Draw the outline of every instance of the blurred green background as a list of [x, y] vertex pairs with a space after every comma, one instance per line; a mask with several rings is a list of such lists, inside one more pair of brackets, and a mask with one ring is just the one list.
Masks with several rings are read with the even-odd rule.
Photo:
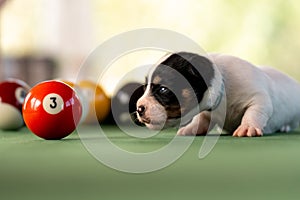
[[[91, 51], [104, 41], [117, 34], [135, 29], [148, 27], [169, 29], [185, 35], [198, 43], [206, 52], [218, 52], [235, 55], [248, 60], [258, 65], [270, 65], [283, 71], [300, 80], [300, 72], [299, 67], [300, 61], [299, 52], [300, 42], [299, 38], [300, 28], [300, 2], [296, 0], [182, 0], [175, 1], [169, 0], [133, 0], [129, 1], [113, 0], [78, 0], [74, 1], [62, 0], [7, 0], [1, 9], [1, 47], [2, 57], [26, 56], [28, 55], [37, 57], [46, 56], [53, 58], [57, 65], [53, 76], [69, 79], [74, 78], [81, 64]], [[118, 70], [123, 72], [140, 63], [132, 62], [127, 60]], [[110, 80], [118, 81], [113, 72]], [[2, 72], [2, 80], [6, 74]]]

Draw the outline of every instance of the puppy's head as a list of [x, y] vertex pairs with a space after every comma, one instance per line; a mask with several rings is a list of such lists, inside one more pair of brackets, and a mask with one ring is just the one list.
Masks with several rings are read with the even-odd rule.
[[184, 116], [195, 107], [199, 104], [200, 110], [207, 110], [212, 109], [213, 103], [209, 93], [209, 88], [213, 88], [213, 80], [217, 77], [213, 63], [207, 58], [196, 54], [184, 52], [179, 52], [165, 56], [159, 64], [155, 66], [146, 78], [145, 92], [141, 98], [137, 101], [137, 112], [139, 121], [143, 123], [150, 129], [160, 129], [177, 125], [180, 121], [181, 117]]

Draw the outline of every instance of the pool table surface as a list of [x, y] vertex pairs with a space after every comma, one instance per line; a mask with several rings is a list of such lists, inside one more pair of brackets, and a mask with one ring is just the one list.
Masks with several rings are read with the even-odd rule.
[[[137, 174], [121, 172], [111, 168], [101, 163], [85, 148], [76, 130], [63, 140], [44, 140], [36, 136], [25, 127], [17, 131], [0, 131], [0, 199], [50, 199], [70, 199], [74, 200], [81, 199], [117, 199], [144, 200], [153, 199], [157, 200], [164, 199], [176, 200], [181, 199], [260, 199], [300, 199], [300, 129], [289, 133], [278, 133], [268, 136], [252, 138], [236, 138], [226, 135], [220, 137], [210, 154], [201, 160], [197, 157], [204, 137], [196, 137], [190, 147], [179, 159], [169, 166], [154, 172]], [[167, 143], [174, 137], [176, 131], [172, 129], [150, 138], [141, 141], [124, 134], [115, 126], [108, 126], [104, 127], [111, 140], [122, 148], [127, 148], [133, 151], [138, 151], [155, 149]], [[87, 126], [80, 129], [88, 133], [95, 133], [98, 129], [91, 126]]]

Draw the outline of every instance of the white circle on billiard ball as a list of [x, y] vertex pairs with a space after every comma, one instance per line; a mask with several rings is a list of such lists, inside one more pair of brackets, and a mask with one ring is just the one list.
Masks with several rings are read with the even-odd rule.
[[55, 93], [51, 93], [47, 95], [46, 95], [43, 100], [43, 107], [46, 112], [53, 115], [57, 114], [62, 111], [64, 107], [64, 103], [63, 98], [59, 95]]

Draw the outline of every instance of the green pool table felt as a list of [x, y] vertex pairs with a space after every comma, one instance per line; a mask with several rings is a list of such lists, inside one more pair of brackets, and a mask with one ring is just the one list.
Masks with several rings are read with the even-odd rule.
[[[76, 131], [62, 140], [43, 140], [34, 135], [25, 127], [18, 131], [0, 131], [0, 199], [66, 199], [106, 199], [129, 199], [133, 200], [164, 199], [250, 199], [299, 199], [300, 193], [300, 129], [289, 133], [279, 133], [268, 136], [252, 138], [236, 138], [229, 136], [221, 136], [216, 145], [209, 155], [203, 159], [198, 159], [198, 152], [205, 137], [196, 137], [189, 149], [175, 162], [166, 168], [153, 172], [141, 174], [133, 174], [121, 172], [110, 168], [104, 165], [92, 156], [84, 147]], [[175, 130], [168, 130], [152, 138], [141, 140], [126, 136], [115, 126], [107, 126], [105, 130], [111, 140], [121, 148], [133, 151], [149, 151], [154, 150], [166, 144], [172, 139], [176, 132]], [[85, 127], [82, 129], [88, 133], [99, 130], [93, 127]]]

